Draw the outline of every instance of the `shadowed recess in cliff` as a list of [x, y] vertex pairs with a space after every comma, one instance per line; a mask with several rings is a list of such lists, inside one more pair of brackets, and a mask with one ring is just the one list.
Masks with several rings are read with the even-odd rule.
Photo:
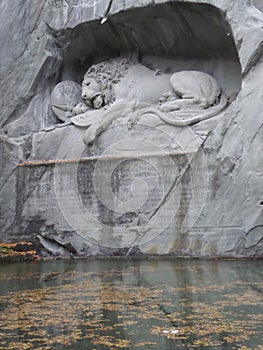
[[195, 61], [212, 60], [231, 61], [235, 66], [235, 78], [239, 86], [241, 81], [240, 70], [240, 64], [231, 29], [222, 11], [212, 5], [176, 2], [168, 2], [164, 4], [153, 5], [121, 12], [108, 17], [107, 21], [102, 25], [100, 19], [80, 24], [72, 29], [66, 29], [56, 33], [64, 54], [63, 79], [71, 79], [79, 81], [85, 71], [91, 64], [130, 52], [135, 52], [141, 57], [147, 55], [167, 57], [174, 60]]

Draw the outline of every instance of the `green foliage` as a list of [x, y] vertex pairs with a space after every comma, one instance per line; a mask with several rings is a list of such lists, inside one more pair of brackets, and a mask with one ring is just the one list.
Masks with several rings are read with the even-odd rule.
[[13, 250], [11, 248], [0, 246], [0, 255], [5, 255], [14, 253], [13, 252]]

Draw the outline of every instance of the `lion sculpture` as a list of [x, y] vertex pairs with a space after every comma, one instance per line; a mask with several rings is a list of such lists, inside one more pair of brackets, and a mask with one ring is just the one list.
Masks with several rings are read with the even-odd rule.
[[176, 126], [190, 125], [214, 116], [223, 111], [227, 104], [227, 98], [222, 92], [218, 83], [213, 77], [206, 73], [198, 71], [182, 71], [171, 74], [165, 74], [158, 71], [154, 71], [139, 63], [123, 58], [118, 58], [94, 65], [86, 72], [82, 85], [82, 97], [83, 101], [73, 108], [74, 117], [70, 120], [76, 125], [89, 127], [85, 133], [84, 140], [85, 144], [89, 144], [117, 118], [129, 115], [129, 125], [132, 126], [143, 114], [154, 114], [167, 123]]

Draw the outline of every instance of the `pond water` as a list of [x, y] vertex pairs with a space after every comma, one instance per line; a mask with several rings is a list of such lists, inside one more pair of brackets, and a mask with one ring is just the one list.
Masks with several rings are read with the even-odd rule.
[[32, 349], [36, 350], [59, 349], [73, 350], [144, 349], [168, 350], [175, 349], [263, 349], [263, 261], [218, 261], [176, 260], [172, 261], [154, 260], [140, 261], [122, 260], [102, 261], [73, 260], [71, 261], [51, 261], [4, 265], [0, 266], [0, 349]]

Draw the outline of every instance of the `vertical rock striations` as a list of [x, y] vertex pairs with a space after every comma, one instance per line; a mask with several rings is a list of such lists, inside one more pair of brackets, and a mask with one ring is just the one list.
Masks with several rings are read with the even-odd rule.
[[[263, 59], [263, 9], [259, 0], [226, 1], [216, 0], [171, 1], [166, 0], [114, 1], [109, 9], [107, 0], [49, 0], [40, 2], [29, 0], [13, 0], [0, 3], [0, 60], [1, 126], [0, 143], [0, 241], [37, 241], [44, 255], [71, 256], [131, 254], [168, 254], [178, 256], [217, 257], [248, 257], [263, 258], [263, 196], [261, 192], [263, 163], [262, 146], [263, 140], [262, 91]], [[228, 99], [228, 108], [215, 118], [200, 123], [186, 129], [170, 127], [151, 117], [151, 123], [130, 130], [122, 122], [129, 118], [120, 119], [98, 137], [92, 147], [87, 147], [82, 143], [83, 129], [71, 125], [51, 130], [59, 121], [52, 110], [50, 98], [53, 88], [61, 81], [69, 80], [81, 83], [85, 72], [93, 64], [131, 53], [136, 54], [142, 64], [155, 71], [169, 73], [185, 70], [201, 70], [215, 77]], [[123, 159], [111, 175], [107, 172], [111, 165], [110, 157], [127, 155], [131, 150], [140, 155], [140, 161]], [[142, 201], [147, 187], [149, 195], [140, 210], [128, 211], [119, 206], [120, 202], [131, 203], [133, 196]], [[105, 177], [98, 186], [92, 176], [96, 170], [96, 160], [103, 155], [100, 171], [112, 176], [108, 184]], [[162, 152], [171, 153], [158, 156], [159, 149], [150, 149], [149, 144], [158, 140]], [[104, 190], [110, 183], [115, 200], [111, 203]], [[108, 7], [109, 11], [106, 23], [100, 24]], [[89, 161], [78, 163], [79, 158], [85, 158]], [[142, 154], [148, 153], [146, 164]], [[147, 95], [147, 91], [140, 91], [140, 95]], [[120, 143], [122, 139], [130, 142]]]

